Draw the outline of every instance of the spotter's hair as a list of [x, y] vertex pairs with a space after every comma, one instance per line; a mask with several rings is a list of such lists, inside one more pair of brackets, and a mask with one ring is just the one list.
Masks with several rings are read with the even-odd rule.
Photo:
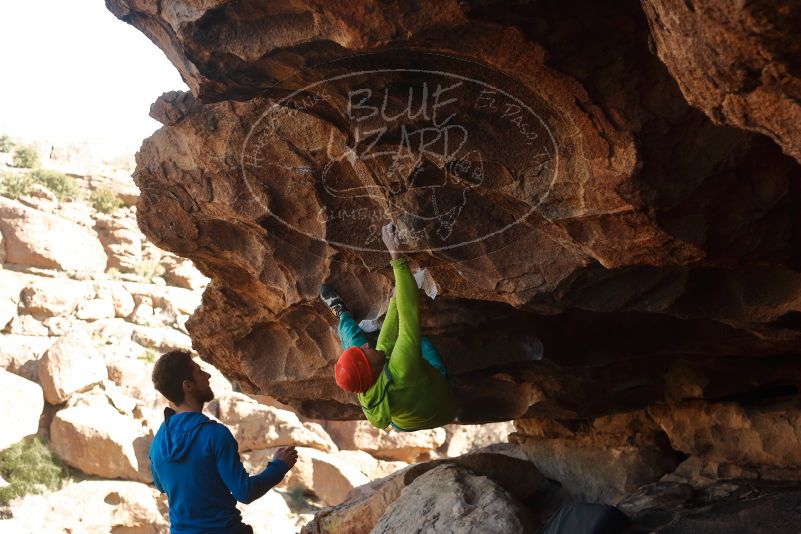
[[180, 350], [175, 350], [163, 354], [157, 361], [152, 372], [152, 379], [155, 389], [175, 405], [181, 404], [184, 401], [183, 380], [193, 380], [193, 370], [194, 368], [192, 356], [189, 352]]

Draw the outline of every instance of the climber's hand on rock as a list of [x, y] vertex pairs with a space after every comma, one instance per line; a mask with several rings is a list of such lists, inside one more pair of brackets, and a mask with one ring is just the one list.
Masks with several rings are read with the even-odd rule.
[[278, 449], [274, 455], [273, 460], [279, 460], [283, 462], [291, 469], [296, 463], [298, 458], [298, 454], [294, 446], [287, 447], [283, 447]]
[[382, 227], [382, 239], [393, 260], [400, 257], [400, 243], [397, 234], [397, 229], [394, 223], [388, 223]]

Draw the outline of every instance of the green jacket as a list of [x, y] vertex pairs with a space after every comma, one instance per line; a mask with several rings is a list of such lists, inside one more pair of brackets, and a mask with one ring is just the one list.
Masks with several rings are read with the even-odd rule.
[[384, 428], [391, 423], [404, 430], [417, 430], [434, 428], [450, 423], [456, 415], [457, 409], [455, 394], [445, 378], [422, 358], [418, 289], [405, 259], [391, 261], [396, 281], [395, 298], [390, 299], [388, 310], [378, 338], [376, 348], [388, 356], [388, 361], [376, 383], [364, 393], [357, 396], [368, 420], [377, 428]]

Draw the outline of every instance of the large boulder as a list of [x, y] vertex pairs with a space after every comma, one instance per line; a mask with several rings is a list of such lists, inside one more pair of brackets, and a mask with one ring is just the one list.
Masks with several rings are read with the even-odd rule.
[[515, 430], [513, 422], [501, 422], [479, 425], [449, 425], [445, 427], [447, 438], [443, 451], [446, 456], [453, 457], [462, 455], [477, 449], [483, 448], [496, 443], [503, 443], [508, 441], [508, 436]]
[[437, 467], [417, 478], [414, 482], [403, 489], [400, 495], [389, 507], [372, 531], [376, 533], [399, 534], [411, 532], [451, 533], [455, 532], [474, 533], [531, 533], [534, 522], [531, 512], [499, 485], [487, 477], [475, 475], [466, 468], [452, 464]]
[[101, 242], [108, 257], [108, 267], [117, 269], [123, 272], [135, 271], [143, 262], [142, 249], [142, 244], [144, 237], [135, 225], [135, 221], [101, 214], [97, 216], [95, 227]]
[[587, 424], [574, 425], [569, 421], [556, 421], [545, 419], [523, 419], [515, 422], [517, 431], [511, 438], [512, 442], [519, 444], [532, 463], [547, 477], [557, 481], [575, 498], [585, 501], [607, 503], [646, 484], [659, 480], [662, 476], [671, 472], [679, 465], [682, 455], [670, 447], [667, 437], [659, 426], [654, 423], [646, 413], [638, 411], [599, 418]]
[[770, 406], [745, 407], [733, 402], [708, 403], [701, 401], [688, 401], [677, 406], [657, 406], [648, 411], [667, 435], [673, 448], [694, 457], [720, 464], [730, 464], [761, 472], [763, 477], [770, 478], [769, 472], [776, 470], [798, 471], [801, 467], [801, 449], [798, 445], [801, 440], [801, 411], [798, 407], [785, 404]]
[[135, 303], [130, 293], [120, 284], [110, 284], [108, 288], [111, 296], [115, 311], [116, 316], [124, 318], [130, 315], [134, 311]]
[[114, 303], [111, 299], [94, 298], [84, 301], [79, 305], [75, 315], [79, 319], [87, 321], [93, 321], [101, 319], [114, 318], [116, 314]]
[[20, 293], [20, 302], [19, 307], [21, 312], [30, 314], [46, 316], [68, 316], [74, 312], [78, 303], [91, 294], [91, 286], [87, 284], [70, 280], [44, 278], [40, 277], [28, 283]]
[[734, 532], [792, 534], [798, 533], [798, 524], [801, 519], [801, 489], [797, 481], [784, 482], [738, 479], [737, 480], [710, 482], [699, 488], [672, 482], [660, 482], [647, 485], [620, 499], [616, 504], [633, 522], [632, 532], [671, 533], [689, 533], [722, 534]]
[[41, 387], [37, 384], [19, 376], [0, 369], [0, 419], [3, 423], [0, 427], [0, 451], [25, 437], [37, 433], [39, 426], [39, 419], [44, 406], [44, 401]]
[[[30, 496], [14, 504], [12, 511], [14, 525], [21, 533], [42, 532], [57, 534], [83, 533], [90, 534], [123, 533], [140, 534], [162, 534], [168, 530], [168, 524], [162, 514], [160, 497], [157, 490], [142, 483], [126, 481], [99, 481], [89, 480], [70, 484], [53, 494], [41, 496]], [[0, 528], [5, 530], [0, 520]]]
[[25, 314], [21, 314], [12, 318], [6, 329], [9, 333], [13, 334], [29, 336], [49, 336], [50, 330], [44, 323], [34, 316]]
[[166, 400], [154, 388], [151, 376], [153, 366], [140, 359], [114, 353], [106, 356], [105, 360], [109, 379], [127, 394], [152, 407], [166, 404]]
[[238, 442], [240, 451], [247, 451], [282, 446], [294, 445], [328, 451], [336, 450], [336, 445], [317, 423], [302, 423], [293, 412], [261, 404], [243, 394], [231, 393], [220, 397], [216, 416], [230, 428]]
[[50, 426], [51, 445], [54, 452], [67, 464], [87, 474], [107, 478], [119, 478], [144, 482], [152, 482], [148, 457], [148, 450], [153, 437], [150, 431], [132, 418], [123, 414], [107, 402], [65, 408], [56, 414]]
[[476, 475], [488, 477], [511, 494], [520, 502], [527, 502], [536, 494], [546, 508], [559, 502], [558, 494], [553, 492], [554, 488], [525, 457], [516, 445], [506, 445], [486, 448], [457, 458], [443, 459], [413, 465], [353, 490], [342, 504], [321, 511], [303, 529], [303, 534], [365, 534], [371, 531], [394, 501], [400, 496], [403, 490], [423, 474], [443, 465], [458, 465]]
[[81, 328], [76, 328], [60, 338], [49, 348], [38, 364], [38, 370], [39, 382], [42, 386], [47, 402], [54, 405], [62, 403], [68, 399], [73, 393], [86, 389], [107, 378], [107, 370], [102, 356], [95, 347], [88, 333]]
[[[369, 482], [386, 477], [408, 466], [405, 462], [379, 460], [362, 451], [343, 451], [326, 452], [306, 447], [298, 447], [298, 463], [288, 474], [279, 486], [289, 491], [300, 491], [307, 495], [314, 495], [323, 505], [334, 506], [342, 503], [351, 491]], [[262, 470], [272, 458], [277, 449], [267, 449], [244, 453], [243, 460], [248, 470], [254, 474]]]
[[389, 428], [383, 430], [375, 428], [368, 421], [330, 421], [325, 423], [325, 428], [339, 448], [347, 450], [361, 450], [367, 452], [376, 457], [389, 460], [398, 460], [410, 463], [414, 461], [419, 457], [435, 450], [444, 444], [446, 437], [446, 431], [440, 428], [413, 432], [402, 432]]
[[296, 532], [297, 528], [291, 511], [285, 499], [277, 492], [272, 490], [252, 503], [245, 505], [240, 503], [236, 504], [242, 514], [242, 521], [246, 524], [252, 526], [254, 534], [267, 534]]
[[4, 236], [7, 263], [49, 268], [91, 274], [103, 272], [106, 267], [107, 259], [103, 248], [95, 234], [61, 217], [29, 208], [6, 198], [0, 196], [0, 231]]
[[48, 337], [30, 336], [11, 334], [0, 334], [0, 367], [38, 383], [39, 382], [38, 365], [41, 357], [53, 343], [55, 339]]
[[166, 269], [164, 276], [167, 283], [175, 286], [192, 290], [202, 290], [208, 285], [209, 279], [202, 274], [190, 261], [184, 260], [182, 261], [173, 261]]
[[141, 345], [152, 348], [158, 351], [165, 352], [178, 349], [189, 350], [192, 346], [192, 342], [189, 336], [179, 331], [169, 327], [154, 327], [137, 325], [133, 330], [132, 339]]

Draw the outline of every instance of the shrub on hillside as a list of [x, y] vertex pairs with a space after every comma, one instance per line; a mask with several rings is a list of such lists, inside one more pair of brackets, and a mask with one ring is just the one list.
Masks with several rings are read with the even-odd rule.
[[0, 488], [0, 504], [6, 505], [14, 498], [33, 493], [41, 493], [47, 490], [57, 490], [61, 485], [63, 480], [67, 478], [67, 472], [47, 446], [37, 438], [18, 442], [0, 453], [0, 476], [8, 482], [8, 486]]
[[22, 168], [32, 168], [38, 165], [38, 154], [34, 148], [29, 146], [21, 146], [16, 148], [12, 160], [14, 166]]
[[134, 274], [139, 277], [149, 281], [152, 284], [155, 278], [162, 277], [165, 273], [165, 268], [158, 261], [152, 260], [144, 261], [138, 264], [134, 270]]
[[0, 175], [0, 195], [13, 199], [15, 199], [23, 195], [29, 195], [35, 182], [30, 174], [16, 174], [4, 173]]
[[60, 201], [72, 200], [79, 198], [81, 190], [75, 179], [61, 172], [52, 170], [40, 169], [36, 169], [31, 174], [33, 181], [42, 185], [54, 193]]
[[122, 200], [111, 190], [103, 188], [93, 190], [90, 196], [90, 200], [95, 210], [108, 214], [123, 206]]
[[11, 140], [9, 136], [5, 135], [0, 135], [0, 152], [6, 153], [11, 152], [14, 148], [14, 144]]

